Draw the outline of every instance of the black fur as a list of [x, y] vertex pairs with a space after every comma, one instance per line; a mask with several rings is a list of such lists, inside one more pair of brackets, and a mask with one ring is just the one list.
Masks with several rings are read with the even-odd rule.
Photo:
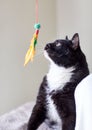
[[[49, 94], [53, 100], [60, 117], [62, 121], [62, 127], [61, 125], [62, 130], [74, 130], [75, 126], [76, 118], [76, 112], [74, 96], [74, 92], [77, 85], [81, 80], [89, 74], [88, 66], [86, 60], [85, 56], [81, 50], [79, 43], [79, 38], [78, 34], [75, 34], [71, 40], [70, 39], [69, 41], [67, 36], [66, 40], [56, 40], [55, 42], [47, 44], [45, 48], [45, 49], [48, 53], [49, 56], [54, 62], [56, 64], [59, 66], [64, 66], [62, 67], [68, 68], [73, 66], [75, 67], [75, 71], [74, 69], [73, 74], [70, 80], [70, 82], [66, 83], [63, 89], [55, 91], [54, 89], [52, 92], [49, 93]], [[43, 81], [40, 87], [39, 92], [37, 98], [36, 104], [33, 109], [32, 114], [29, 121], [27, 130], [36, 130], [40, 125], [42, 123], [47, 119], [47, 105], [46, 98], [47, 94], [46, 90], [49, 86], [48, 87], [47, 74], [43, 79]], [[50, 124], [51, 126], [55, 125], [56, 122], [51, 121]]]

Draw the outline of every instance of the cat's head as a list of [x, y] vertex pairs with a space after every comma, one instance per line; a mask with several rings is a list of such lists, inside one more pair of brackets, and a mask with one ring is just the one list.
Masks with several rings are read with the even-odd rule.
[[45, 56], [48, 60], [49, 58], [49, 61], [54, 63], [60, 66], [69, 67], [73, 66], [77, 63], [79, 58], [77, 57], [81, 57], [81, 53], [82, 53], [80, 48], [79, 41], [79, 36], [77, 32], [76, 35], [75, 33], [71, 40], [67, 39], [69, 38], [67, 36], [66, 39], [61, 39], [60, 41], [60, 39], [55, 41], [51, 43], [46, 44], [44, 51]]

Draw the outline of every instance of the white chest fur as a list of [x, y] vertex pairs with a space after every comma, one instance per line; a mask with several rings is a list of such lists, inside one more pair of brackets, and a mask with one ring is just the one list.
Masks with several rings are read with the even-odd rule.
[[51, 92], [53, 90], [62, 89], [67, 82], [69, 82], [73, 73], [74, 67], [67, 68], [56, 66], [58, 65], [53, 64], [52, 63], [48, 74], [47, 75], [47, 79], [49, 88], [49, 92]]
[[[60, 117], [58, 113], [55, 105], [52, 99], [50, 98], [52, 97], [47, 95], [47, 105], [48, 103], [47, 110], [48, 108], [47, 116], [49, 119], [50, 120], [46, 120], [46, 122], [49, 126], [50, 125], [50, 127], [51, 127], [56, 130], [61, 130], [62, 122]], [[51, 126], [51, 124], [49, 123], [54, 122], [56, 122], [54, 123], [56, 124]]]
[[67, 82], [69, 82], [71, 77], [73, 73], [74, 67], [67, 68], [67, 69], [63, 67], [60, 67], [52, 63], [48, 74], [47, 75], [48, 88], [47, 91], [47, 97], [48, 107], [47, 105], [48, 110], [48, 114], [49, 120], [57, 122], [57, 126], [53, 126], [55, 127], [55, 130], [61, 130], [61, 126], [62, 122], [58, 113], [55, 105], [54, 102], [49, 94], [51, 91], [56, 90], [62, 89]]

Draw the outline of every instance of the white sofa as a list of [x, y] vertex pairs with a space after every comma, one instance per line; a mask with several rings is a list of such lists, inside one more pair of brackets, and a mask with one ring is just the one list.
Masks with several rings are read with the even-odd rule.
[[78, 85], [75, 92], [75, 96], [76, 108], [76, 115], [77, 113], [76, 121], [76, 125], [75, 130], [92, 130], [92, 74], [90, 74], [90, 75], [83, 79]]

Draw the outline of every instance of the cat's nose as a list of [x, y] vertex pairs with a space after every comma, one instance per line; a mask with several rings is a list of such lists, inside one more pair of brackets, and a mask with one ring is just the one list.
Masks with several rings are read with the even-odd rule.
[[49, 43], [45, 46], [45, 50], [47, 50], [51, 47], [51, 43]]

